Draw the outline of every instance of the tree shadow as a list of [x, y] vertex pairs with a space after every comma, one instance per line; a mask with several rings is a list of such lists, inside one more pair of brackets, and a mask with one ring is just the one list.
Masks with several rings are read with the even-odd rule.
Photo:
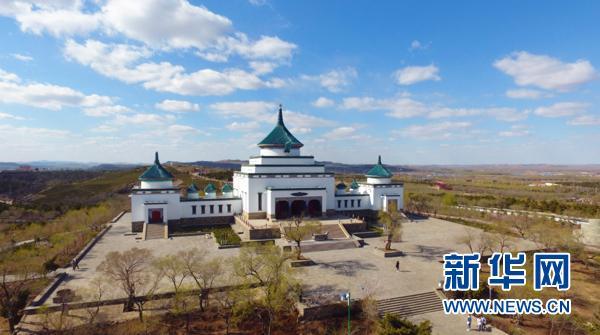
[[365, 270], [377, 270], [377, 268], [374, 264], [367, 262], [359, 260], [349, 260], [347, 261], [338, 261], [323, 263], [318, 264], [319, 267], [328, 270], [334, 270], [335, 274], [347, 276], [355, 276], [357, 272]]
[[445, 254], [453, 252], [454, 251], [446, 248], [429, 246], [420, 245], [416, 245], [417, 251], [413, 251], [405, 252], [405, 255], [422, 258], [432, 261], [439, 260]]

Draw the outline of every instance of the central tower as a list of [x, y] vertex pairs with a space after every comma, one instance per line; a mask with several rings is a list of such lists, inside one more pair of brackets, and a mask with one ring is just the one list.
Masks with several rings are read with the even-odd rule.
[[300, 149], [303, 145], [287, 128], [284, 123], [282, 105], [280, 104], [279, 106], [277, 123], [271, 132], [260, 142], [258, 144], [261, 156], [300, 156]]
[[334, 177], [332, 173], [326, 173], [324, 165], [316, 163], [313, 156], [302, 156], [300, 150], [304, 146], [288, 129], [284, 122], [282, 106], [279, 106], [276, 125], [264, 139], [258, 143], [260, 155], [250, 157], [249, 162], [241, 166], [241, 171], [234, 173], [234, 195], [243, 198], [243, 216], [252, 219], [282, 219], [301, 215], [319, 217], [325, 215], [327, 209], [333, 209]]

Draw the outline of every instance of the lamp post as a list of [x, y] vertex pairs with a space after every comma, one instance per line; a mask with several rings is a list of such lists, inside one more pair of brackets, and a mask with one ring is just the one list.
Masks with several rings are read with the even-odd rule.
[[340, 297], [342, 301], [347, 301], [348, 315], [348, 335], [351, 335], [351, 317], [350, 302], [351, 298], [350, 291], [349, 291], [341, 294]]

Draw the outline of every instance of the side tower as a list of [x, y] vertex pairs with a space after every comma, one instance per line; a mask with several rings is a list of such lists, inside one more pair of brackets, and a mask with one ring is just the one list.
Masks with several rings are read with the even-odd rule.
[[134, 187], [130, 195], [131, 199], [132, 227], [132, 232], [142, 232], [143, 228], [145, 224], [166, 224], [171, 220], [180, 220], [179, 195], [179, 189], [173, 186], [173, 175], [160, 164], [158, 153], [156, 151], [153, 165], [147, 168], [143, 174], [138, 177], [140, 184]]
[[372, 211], [377, 211], [382, 210], [387, 211], [391, 204], [394, 204], [398, 210], [403, 210], [403, 183], [392, 182], [392, 177], [393, 175], [382, 163], [380, 155], [377, 162], [366, 174], [366, 182], [359, 185], [359, 193], [368, 193]]

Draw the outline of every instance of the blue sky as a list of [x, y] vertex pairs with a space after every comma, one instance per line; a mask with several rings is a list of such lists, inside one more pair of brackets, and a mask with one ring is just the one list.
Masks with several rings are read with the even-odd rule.
[[23, 0], [0, 2], [0, 161], [58, 160], [108, 162], [150, 162], [156, 149], [164, 160], [193, 161], [197, 160], [242, 159], [257, 153], [256, 145], [275, 123], [277, 103], [284, 104], [286, 124], [305, 145], [303, 151], [319, 159], [353, 163], [374, 162], [379, 153], [388, 164], [456, 164], [537, 163], [570, 164], [600, 163], [600, 89], [599, 2], [503, 2], [393, 1], [280, 1], [263, 0], [215, 1], [156, 0], [134, 1]]

